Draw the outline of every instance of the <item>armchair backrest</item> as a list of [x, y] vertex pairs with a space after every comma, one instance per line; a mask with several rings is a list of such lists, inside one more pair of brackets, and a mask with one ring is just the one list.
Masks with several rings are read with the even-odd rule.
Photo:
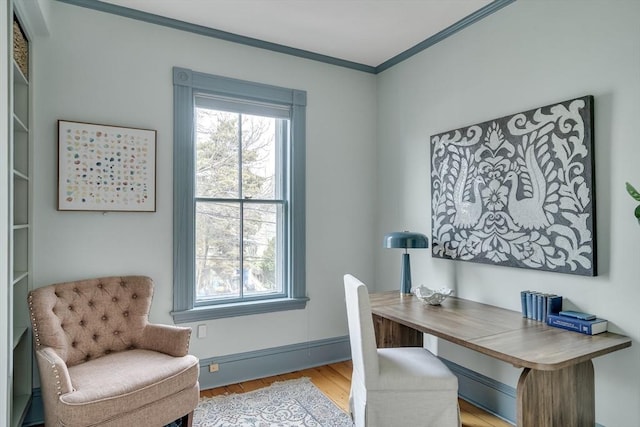
[[30, 292], [28, 299], [36, 349], [43, 347], [52, 347], [68, 366], [72, 366], [114, 352], [135, 348], [147, 323], [153, 292], [153, 281], [147, 276], [120, 276], [61, 283], [38, 288]]
[[365, 385], [378, 378], [379, 371], [378, 356], [375, 335], [368, 291], [366, 285], [353, 276], [348, 274], [344, 276], [344, 284], [349, 333], [352, 357], [352, 362], [355, 376], [364, 380]]

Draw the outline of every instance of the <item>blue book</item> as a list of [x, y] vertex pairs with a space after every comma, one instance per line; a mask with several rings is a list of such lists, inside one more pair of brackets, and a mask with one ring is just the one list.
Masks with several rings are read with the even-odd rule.
[[547, 306], [546, 313], [547, 311], [547, 316], [553, 314], [558, 314], [561, 310], [562, 312], [562, 300], [563, 300], [562, 296], [552, 294], [547, 297]]
[[529, 291], [526, 296], [526, 300], [527, 316], [528, 319], [533, 319], [534, 308], [533, 299], [534, 297], [533, 292]]
[[539, 321], [543, 321], [543, 307], [542, 309], [543, 303], [543, 294], [539, 293], [536, 293], [536, 311], [535, 320]]
[[601, 333], [606, 332], [608, 327], [608, 321], [604, 319], [582, 320], [574, 317], [570, 317], [552, 314], [549, 314], [547, 321], [548, 325], [555, 327], [577, 332], [588, 335], [595, 335]]
[[591, 320], [596, 319], [596, 316], [592, 314], [581, 312], [569, 310], [563, 310], [565, 311], [560, 311], [559, 314], [563, 316], [571, 317], [583, 320]]
[[523, 317], [527, 318], [527, 304], [526, 300], [527, 298], [527, 294], [531, 291], [521, 291], [520, 295], [521, 297], [521, 309]]

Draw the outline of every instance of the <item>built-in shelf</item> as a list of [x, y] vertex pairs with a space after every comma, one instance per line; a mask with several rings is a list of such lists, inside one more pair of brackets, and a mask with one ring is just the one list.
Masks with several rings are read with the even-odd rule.
[[29, 272], [27, 271], [14, 271], [13, 274], [13, 283], [14, 285], [18, 283], [29, 275]]
[[29, 181], [29, 177], [23, 173], [19, 171], [15, 170], [13, 171], [14, 177], [21, 179], [25, 181]]
[[15, 60], [12, 60], [13, 65], [14, 79], [14, 84], [19, 84], [27, 86], [29, 85], [28, 79], [25, 77], [20, 68], [17, 64]]
[[26, 327], [14, 327], [13, 330], [13, 335], [14, 333], [13, 340], [13, 348], [15, 351], [15, 349], [18, 345], [23, 337], [26, 335], [27, 329]]
[[[29, 128], [32, 115], [31, 89], [27, 75], [31, 74], [29, 68], [29, 38], [25, 28], [22, 24], [19, 3], [15, 0], [8, 0], [9, 9], [14, 10], [11, 35], [6, 46], [2, 46], [4, 52], [12, 52], [12, 65], [10, 69], [9, 94], [9, 120], [12, 124], [7, 151], [9, 168], [12, 174], [8, 184], [9, 204], [9, 223], [4, 225], [9, 229], [9, 259], [10, 283], [6, 293], [0, 296], [11, 301], [8, 328], [12, 335], [10, 339], [13, 348], [4, 350], [12, 368], [8, 376], [11, 388], [8, 398], [10, 411], [8, 427], [20, 427], [31, 402], [33, 361], [33, 349], [27, 300], [31, 288], [32, 238], [32, 191], [33, 183], [31, 179], [32, 135]], [[2, 420], [0, 425], [7, 424]]]
[[23, 132], [28, 132], [28, 128], [17, 115], [14, 114], [13, 118], [14, 124], [14, 131]]

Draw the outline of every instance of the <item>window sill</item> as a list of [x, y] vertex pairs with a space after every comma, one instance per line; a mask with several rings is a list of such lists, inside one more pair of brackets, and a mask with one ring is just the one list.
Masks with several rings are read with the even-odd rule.
[[274, 300], [256, 301], [212, 306], [196, 307], [187, 310], [175, 311], [171, 313], [176, 324], [224, 318], [291, 310], [304, 309], [309, 298], [305, 297], [301, 298], [286, 298]]

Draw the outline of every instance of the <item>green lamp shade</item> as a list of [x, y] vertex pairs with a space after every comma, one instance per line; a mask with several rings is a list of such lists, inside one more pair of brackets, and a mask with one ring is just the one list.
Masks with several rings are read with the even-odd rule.
[[428, 248], [428, 239], [424, 234], [412, 232], [405, 231], [401, 232], [394, 232], [386, 234], [384, 238], [384, 247], [387, 248]]

